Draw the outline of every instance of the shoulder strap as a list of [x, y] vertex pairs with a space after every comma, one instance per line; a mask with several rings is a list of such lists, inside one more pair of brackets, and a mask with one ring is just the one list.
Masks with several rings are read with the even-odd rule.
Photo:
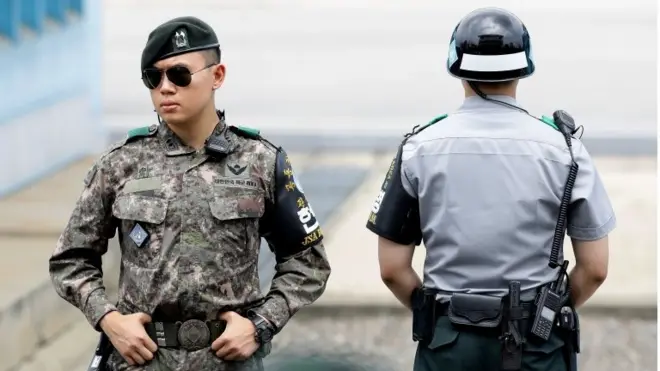
[[419, 133], [427, 128], [448, 117], [448, 114], [444, 114], [435, 118], [428, 123], [422, 126], [418, 125], [414, 126], [411, 132], [406, 134], [405, 136], [404, 143], [411, 137], [418, 134]]
[[147, 137], [155, 135], [158, 129], [158, 125], [150, 125], [152, 126], [147, 126], [135, 128], [128, 131], [124, 144], [136, 139], [139, 138]]
[[543, 115], [545, 116], [541, 116], [540, 121], [541, 121], [549, 126], [550, 126], [556, 130], [560, 131], [559, 130], [559, 127], [555, 124], [554, 119], [550, 117]]
[[230, 130], [234, 132], [234, 133], [238, 135], [249, 139], [260, 140], [261, 138], [259, 129], [252, 128], [244, 126], [229, 126]]

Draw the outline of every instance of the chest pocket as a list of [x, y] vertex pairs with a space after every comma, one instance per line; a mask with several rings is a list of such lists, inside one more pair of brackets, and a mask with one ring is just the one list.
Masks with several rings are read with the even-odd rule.
[[232, 246], [225, 251], [227, 262], [232, 262], [236, 264], [240, 264], [245, 261], [251, 261], [256, 258], [259, 248], [259, 218], [264, 215], [265, 208], [264, 197], [258, 193], [244, 195], [217, 195], [209, 201], [210, 210], [214, 220], [214, 225], [211, 232], [211, 241], [215, 242], [214, 246]]
[[[122, 251], [131, 262], [137, 265], [146, 266], [151, 265], [157, 256], [162, 247], [162, 241], [164, 233], [164, 222], [167, 214], [168, 204], [168, 200], [158, 197], [133, 194], [124, 194], [117, 196], [112, 206], [112, 210], [113, 216], [120, 220], [120, 237], [122, 240]], [[140, 241], [140, 235], [135, 235], [131, 236], [131, 232], [139, 225], [146, 233], [145, 237], [143, 233], [144, 241]], [[134, 253], [138, 255], [133, 257]]]

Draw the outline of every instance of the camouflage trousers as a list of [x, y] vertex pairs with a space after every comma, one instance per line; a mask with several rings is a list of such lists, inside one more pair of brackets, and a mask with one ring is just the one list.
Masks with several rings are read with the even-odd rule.
[[[414, 363], [414, 371], [501, 371], [501, 344], [497, 333], [485, 334], [480, 330], [470, 330], [458, 329], [450, 322], [448, 316], [438, 318], [433, 339], [427, 344], [419, 344]], [[567, 365], [563, 352], [564, 342], [559, 335], [553, 333], [548, 341], [543, 342], [528, 338], [523, 348], [522, 366], [521, 371], [567, 371]]]
[[153, 360], [142, 366], [130, 366], [115, 349], [108, 359], [106, 370], [109, 371], [263, 371], [263, 363], [261, 358], [254, 356], [244, 361], [224, 361], [219, 358], [208, 348], [195, 351], [188, 351], [180, 349], [168, 349], [160, 348], [154, 356]]

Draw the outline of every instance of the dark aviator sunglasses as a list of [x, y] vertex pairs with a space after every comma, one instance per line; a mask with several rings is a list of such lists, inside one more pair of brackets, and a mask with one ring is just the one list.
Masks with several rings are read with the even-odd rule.
[[142, 81], [148, 89], [155, 89], [161, 84], [163, 73], [171, 83], [179, 87], [185, 87], [190, 85], [193, 75], [216, 65], [218, 63], [213, 63], [208, 65], [207, 65], [199, 70], [192, 72], [186, 67], [181, 65], [174, 66], [164, 70], [156, 68], [147, 68], [142, 73]]

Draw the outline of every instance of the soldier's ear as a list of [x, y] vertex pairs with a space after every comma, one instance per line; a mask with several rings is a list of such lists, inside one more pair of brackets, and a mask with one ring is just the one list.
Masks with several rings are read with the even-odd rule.
[[226, 73], [226, 67], [222, 64], [213, 67], [213, 73], [214, 79], [213, 90], [216, 90], [221, 87], [224, 81]]

